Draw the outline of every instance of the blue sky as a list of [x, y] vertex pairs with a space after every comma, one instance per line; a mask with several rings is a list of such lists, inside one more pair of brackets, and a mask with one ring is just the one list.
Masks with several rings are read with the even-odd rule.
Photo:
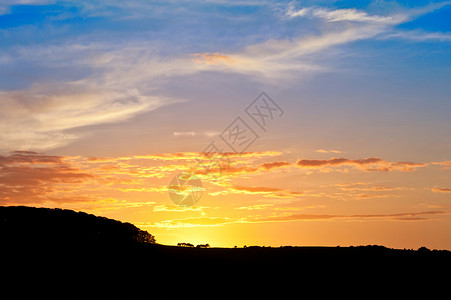
[[[8, 102], [14, 110], [17, 105], [29, 109], [41, 101], [49, 108], [40, 119], [45, 120], [52, 112], [65, 111], [73, 121], [62, 125], [55, 120], [37, 121], [42, 128], [31, 133], [37, 141], [23, 144], [20, 139], [12, 141], [5, 137], [4, 150], [12, 147], [50, 150], [80, 142], [97, 130], [104, 131], [120, 122], [132, 127], [135, 119], [142, 115], [158, 120], [153, 110], [169, 110], [166, 120], [155, 121], [148, 127], [167, 127], [167, 134], [187, 125], [196, 128], [202, 127], [208, 117], [199, 113], [202, 109], [215, 110], [219, 103], [228, 102], [208, 130], [215, 131], [240, 109], [243, 99], [250, 98], [259, 90], [269, 90], [273, 95], [282, 96], [293, 111], [300, 111], [302, 121], [293, 116], [290, 126], [307, 126], [302, 122], [309, 119], [325, 121], [315, 127], [326, 126], [336, 118], [345, 127], [348, 120], [364, 124], [366, 119], [389, 127], [400, 122], [419, 124], [431, 134], [424, 133], [424, 138], [436, 135], [443, 136], [443, 124], [448, 124], [450, 104], [448, 100], [450, 71], [451, 7], [447, 2], [409, 1], [136, 1], [126, 4], [119, 1], [5, 1], [0, 7], [1, 66], [0, 83], [3, 97], [17, 100]], [[62, 103], [67, 100], [48, 100], [80, 97], [98, 97], [98, 103], [85, 105], [92, 112], [85, 114], [67, 104], [62, 108], [48, 103]], [[25, 136], [30, 135], [30, 125], [40, 118], [16, 112], [15, 119]], [[30, 94], [43, 96], [36, 100], [25, 100]], [[214, 55], [228, 57], [231, 61], [217, 60]], [[110, 115], [106, 116], [99, 112], [107, 107]], [[311, 109], [314, 116], [305, 113], [305, 108]], [[189, 117], [184, 115], [188, 108], [191, 112]], [[366, 130], [375, 130], [375, 125]]]

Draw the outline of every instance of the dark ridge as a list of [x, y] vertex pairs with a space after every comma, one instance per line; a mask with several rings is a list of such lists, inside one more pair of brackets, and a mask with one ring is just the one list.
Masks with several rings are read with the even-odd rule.
[[156, 244], [153, 236], [131, 224], [70, 210], [24, 207], [0, 207], [0, 257], [2, 280], [0, 291], [0, 299], [146, 299], [155, 298], [159, 291], [186, 298], [188, 294], [197, 293], [205, 287], [231, 297], [250, 291], [249, 298], [255, 298], [255, 293], [266, 296], [268, 290], [287, 293], [286, 297], [302, 288], [303, 293], [321, 293], [335, 285], [343, 288], [350, 284], [370, 290], [383, 285], [386, 289], [398, 285], [400, 277], [411, 285], [420, 286], [414, 282], [432, 280], [438, 284], [449, 277], [441, 276], [451, 268], [451, 252], [444, 250], [430, 250], [424, 247], [417, 250], [392, 249], [376, 245], [349, 247], [299, 247], [295, 246], [273, 247], [250, 246], [245, 248], [221, 248], [168, 246]]
[[147, 232], [139, 229], [134, 225], [103, 217], [99, 217], [91, 214], [64, 209], [59, 209], [39, 208], [20, 206], [12, 206], [10, 207], [0, 207], [0, 237], [5, 247], [15, 247], [21, 245], [45, 247], [54, 246], [109, 245], [127, 245], [137, 243], [155, 243], [155, 238]]

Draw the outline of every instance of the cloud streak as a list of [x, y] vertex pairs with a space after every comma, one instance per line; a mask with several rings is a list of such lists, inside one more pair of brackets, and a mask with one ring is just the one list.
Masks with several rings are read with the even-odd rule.
[[[277, 82], [295, 76], [299, 78], [327, 70], [331, 67], [321, 64], [328, 49], [360, 40], [372, 38], [384, 33], [391, 33], [393, 26], [444, 6], [450, 2], [443, 2], [418, 9], [405, 10], [395, 15], [373, 15], [356, 9], [296, 8], [292, 5], [287, 8], [285, 18], [291, 19], [301, 17], [315, 18], [327, 23], [337, 23], [332, 31], [321, 27], [316, 35], [295, 36], [285, 39], [280, 38], [267, 39], [259, 43], [241, 45], [241, 49], [222, 51], [182, 53], [164, 55], [162, 49], [159, 53], [150, 43], [95, 41], [83, 38], [77, 41], [44, 46], [20, 47], [14, 52], [20, 54], [18, 59], [13, 54], [7, 60], [46, 62], [46, 69], [64, 64], [70, 68], [78, 67], [68, 62], [83, 63], [92, 73], [78, 80], [37, 81], [25, 89], [0, 91], [0, 144], [3, 150], [37, 150], [42, 151], [67, 145], [87, 135], [70, 133], [70, 129], [124, 121], [143, 113], [153, 111], [163, 106], [186, 101], [165, 96], [158, 92], [163, 82], [176, 77], [193, 75], [208, 71], [232, 74], [241, 74], [260, 81]], [[143, 4], [129, 8], [118, 2], [107, 3], [125, 12], [138, 8], [150, 12], [155, 6]], [[106, 3], [101, 1], [96, 4], [80, 4], [82, 13], [93, 13]], [[48, 4], [52, 1], [20, 1], [19, 4]], [[13, 2], [7, 1], [0, 10], [7, 11]], [[163, 10], [169, 12], [170, 7]]]
[[424, 167], [428, 165], [428, 163], [404, 162], [388, 162], [380, 158], [374, 157], [369, 158], [359, 159], [336, 158], [317, 160], [301, 159], [296, 162], [296, 165], [301, 168], [321, 168], [325, 167], [348, 166], [356, 166], [366, 171], [375, 171], [379, 172], [394, 171], [402, 171], [406, 172], [413, 171], [420, 167]]
[[359, 214], [349, 215], [327, 214], [295, 214], [279, 216], [271, 217], [260, 219], [260, 221], [267, 221], [271, 222], [280, 221], [288, 221], [311, 220], [316, 220], [339, 219], [365, 219], [380, 218], [384, 219], [405, 220], [421, 220], [426, 219], [421, 216], [430, 216], [444, 214], [447, 212], [445, 211], [422, 211], [420, 212], [409, 212], [386, 214]]
[[432, 191], [436, 193], [451, 193], [451, 188], [431, 188]]
[[290, 19], [299, 17], [303, 17], [318, 18], [323, 19], [327, 22], [341, 22], [345, 21], [349, 22], [372, 23], [391, 25], [398, 24], [406, 20], [407, 20], [407, 16], [400, 14], [391, 16], [371, 15], [363, 11], [355, 9], [336, 9], [334, 10], [323, 8], [305, 7], [300, 9], [296, 9], [293, 5], [289, 5], [289, 6], [285, 12], [285, 17]]
[[227, 190], [231, 193], [243, 194], [254, 195], [262, 195], [269, 198], [293, 198], [298, 196], [302, 196], [302, 192], [288, 190], [279, 188], [269, 187], [251, 187], [235, 185]]
[[[363, 214], [347, 215], [325, 214], [295, 214], [278, 216], [264, 217], [251, 217], [241, 218], [219, 217], [192, 217], [180, 219], [174, 219], [151, 223], [151, 222], [137, 224], [142, 227], [165, 228], [169, 229], [182, 228], [202, 227], [223, 226], [228, 224], [241, 223], [255, 223], [278, 222], [309, 221], [324, 221], [338, 219], [352, 220], [357, 219], [363, 220], [368, 219], [382, 219], [398, 221], [420, 221], [427, 220], [430, 216], [442, 215], [448, 213], [445, 211], [422, 211], [418, 212], [409, 212], [386, 214]], [[254, 205], [235, 208], [238, 210], [262, 210], [272, 205]]]
[[81, 137], [67, 132], [68, 130], [79, 127], [118, 122], [128, 119], [140, 113], [154, 110], [164, 105], [175, 103], [173, 99], [152, 96], [147, 93], [143, 94], [137, 89], [120, 86], [113, 88], [102, 85], [93, 85], [87, 79], [83, 81], [53, 84], [36, 84], [29, 88], [24, 90], [0, 92], [0, 102], [3, 108], [0, 114], [0, 144], [8, 147], [1, 150], [29, 149], [46, 150], [65, 145]]
[[327, 154], [325, 153], [333, 153], [338, 154], [345, 153], [344, 151], [336, 150], [331, 150], [317, 149], [319, 150], [315, 150], [315, 152]]
[[63, 157], [42, 155], [32, 152], [26, 152], [22, 151], [14, 152], [8, 156], [0, 156], [0, 202], [3, 204], [12, 204], [41, 203], [45, 201], [64, 202], [90, 201], [90, 197], [65, 197], [63, 199], [52, 196], [55, 191], [58, 190], [58, 186], [78, 184], [92, 179], [94, 176], [90, 174], [63, 162]]

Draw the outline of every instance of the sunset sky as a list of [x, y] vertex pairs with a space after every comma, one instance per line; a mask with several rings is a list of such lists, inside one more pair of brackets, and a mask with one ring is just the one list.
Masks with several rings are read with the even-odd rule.
[[[337, 246], [376, 244], [399, 248], [451, 249], [451, 1], [255, 1], [251, 0], [155, 1], [84, 0], [80, 1], [24, 0], [0, 0], [0, 204], [66, 208], [130, 222], [154, 235], [158, 243], [174, 245], [179, 242], [208, 243], [215, 247], [253, 245], [300, 245]], [[202, 197], [193, 205], [176, 205], [170, 197], [174, 180], [182, 172], [202, 183]], [[213, 148], [219, 151], [212, 158], [203, 155]], [[211, 171], [220, 164], [220, 172]], [[246, 132], [247, 136], [233, 135]]]

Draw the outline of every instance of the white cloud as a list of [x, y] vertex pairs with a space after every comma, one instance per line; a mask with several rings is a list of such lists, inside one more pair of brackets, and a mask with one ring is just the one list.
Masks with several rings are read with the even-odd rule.
[[356, 22], [379, 23], [386, 24], [398, 24], [406, 19], [406, 17], [402, 15], [388, 16], [370, 15], [365, 12], [354, 9], [343, 9], [333, 10], [321, 9], [317, 9], [312, 11], [313, 16], [325, 19], [328, 22], [351, 21]]
[[107, 84], [92, 84], [89, 79], [77, 82], [73, 82], [46, 84], [36, 84], [27, 89], [16, 91], [8, 91], [0, 92], [0, 103], [2, 107], [0, 114], [0, 145], [7, 150], [20, 149], [45, 150], [65, 145], [80, 137], [66, 132], [67, 130], [78, 127], [116, 122], [127, 119], [139, 113], [155, 110], [159, 107], [177, 102], [176, 100], [161, 96], [153, 96], [144, 89], [140, 92], [141, 86], [137, 84], [137, 88], [131, 88], [118, 84], [115, 89]]
[[197, 135], [195, 131], [185, 131], [183, 132], [173, 132], [173, 135], [176, 136], [195, 136]]
[[20, 90], [0, 91], [0, 150], [46, 150], [66, 145], [82, 136], [69, 134], [68, 130], [79, 127], [123, 121], [141, 113], [152, 111], [162, 106], [185, 101], [181, 99], [174, 99], [163, 95], [155, 90], [159, 85], [155, 82], [156, 77], [161, 79], [197, 73], [199, 69], [190, 56], [165, 58], [161, 57], [146, 43], [139, 45], [112, 45], [98, 42], [82, 44], [78, 43], [69, 43], [32, 49], [24, 46], [17, 48], [20, 60], [40, 62], [50, 69], [76, 62], [74, 67], [83, 64], [92, 70], [91, 74], [81, 80], [67, 81], [62, 73], [62, 81], [46, 83], [38, 82], [29, 87]]
[[[197, 54], [196, 62], [203, 65], [203, 69], [238, 73], [255, 76], [259, 78], [275, 80], [282, 78], [284, 80], [295, 72], [298, 79], [300, 75], [330, 70], [328, 66], [320, 63], [327, 57], [327, 50], [333, 47], [353, 42], [382, 36], [397, 37], [392, 33], [394, 26], [406, 22], [424, 14], [431, 12], [451, 3], [450, 1], [432, 4], [421, 8], [399, 11], [395, 14], [387, 15], [372, 15], [364, 11], [353, 9], [338, 9], [334, 10], [323, 8], [308, 7], [296, 9], [293, 3], [289, 4], [283, 15], [287, 18], [305, 17], [316, 18], [327, 23], [336, 22], [333, 27], [327, 26], [321, 29], [319, 34], [301, 36], [291, 39], [272, 39], [258, 44], [250, 45], [241, 51], [228, 53], [207, 53]], [[417, 40], [436, 39], [449, 40], [448, 34], [430, 33], [419, 36], [409, 35], [405, 36]], [[397, 36], [404, 37], [399, 32]]]
[[[343, 9], [333, 10], [322, 8], [309, 8], [295, 9], [291, 4], [285, 13], [287, 18], [306, 17], [317, 18], [327, 23], [334, 22], [334, 26], [325, 26], [319, 34], [299, 36], [291, 39], [272, 39], [226, 53], [207, 53], [168, 55], [162, 54], [152, 42], [133, 43], [127, 40], [119, 43], [101, 41], [83, 43], [82, 38], [72, 43], [16, 48], [17, 58], [11, 55], [2, 56], [0, 60], [9, 63], [13, 60], [39, 62], [50, 68], [57, 66], [86, 66], [93, 72], [82, 80], [47, 83], [36, 83], [30, 87], [21, 90], [0, 92], [0, 148], [30, 150], [36, 149], [45, 150], [67, 144], [81, 137], [67, 132], [73, 128], [122, 121], [141, 113], [151, 111], [163, 106], [184, 100], [166, 97], [157, 92], [162, 81], [175, 77], [192, 75], [205, 71], [213, 71], [226, 73], [243, 74], [259, 80], [274, 82], [296, 75], [297, 78], [329, 69], [323, 62], [330, 48], [356, 41], [375, 37], [381, 34], [393, 37], [399, 36], [414, 39], [449, 39], [448, 35], [435, 33], [423, 34], [393, 33], [393, 26], [419, 15], [444, 6], [443, 2], [422, 8], [388, 16], [374, 15], [354, 9]], [[187, 132], [174, 132], [175, 136], [192, 136], [199, 133], [192, 131]], [[50, 3], [51, 1], [28, 0], [21, 3]], [[6, 2], [0, 8], [8, 7], [12, 2]], [[211, 137], [217, 133], [201, 133]]]
[[374, 23], [393, 25], [399, 24], [421, 15], [428, 13], [441, 8], [447, 5], [451, 4], [451, 1], [444, 1], [437, 3], [433, 3], [423, 7], [409, 10], [406, 9], [398, 13], [385, 16], [379, 15], [371, 15], [364, 11], [352, 8], [350, 9], [332, 9], [316, 7], [306, 7], [299, 9], [296, 8], [293, 2], [289, 4], [285, 11], [284, 16], [290, 19], [298, 17], [306, 17], [319, 18], [324, 20], [327, 22], [339, 22], [346, 21], [351, 22]]
[[415, 41], [420, 41], [418, 42], [427, 41], [437, 40], [440, 41], [451, 41], [451, 34], [447, 33], [437, 32], [426, 32], [417, 30], [413, 30], [411, 31], [400, 31], [394, 32], [385, 36], [384, 38], [395, 38], [400, 39], [398, 38], [405, 39]]
[[[333, 31], [326, 31], [318, 35], [310, 36], [304, 36], [288, 40], [269, 40], [265, 42], [249, 46], [239, 52], [218, 54], [212, 53], [203, 53], [204, 61], [196, 59], [197, 64], [200, 64], [199, 71], [208, 70], [245, 74], [261, 80], [266, 80], [270, 79], [272, 83], [292, 77], [300, 78], [300, 76], [307, 76], [319, 72], [329, 70], [329, 66], [318, 63], [327, 56], [326, 50], [332, 47], [364, 39], [368, 39], [386, 31], [384, 27], [377, 24], [365, 24], [363, 25], [356, 25], [337, 28]], [[222, 59], [216, 63], [211, 62], [216, 57], [227, 57], [227, 60]]]
[[195, 131], [177, 131], [173, 132], [173, 135], [178, 137], [179, 136], [185, 136], [183, 137], [191, 136], [195, 136], [202, 135], [208, 137], [213, 137], [219, 135], [220, 132], [210, 130], [210, 131], [197, 132]]
[[406, 16], [401, 14], [397, 15], [390, 16], [370, 15], [364, 11], [360, 11], [356, 9], [340, 9], [332, 10], [324, 8], [304, 8], [297, 10], [292, 6], [289, 6], [285, 13], [286, 18], [307, 17], [314, 17], [323, 19], [327, 22], [354, 21], [353, 22], [377, 23], [388, 24], [397, 24], [405, 20]]
[[343, 151], [337, 150], [333, 150], [317, 149], [319, 150], [315, 150], [315, 152], [322, 153], [333, 153], [337, 154], [346, 153]]

